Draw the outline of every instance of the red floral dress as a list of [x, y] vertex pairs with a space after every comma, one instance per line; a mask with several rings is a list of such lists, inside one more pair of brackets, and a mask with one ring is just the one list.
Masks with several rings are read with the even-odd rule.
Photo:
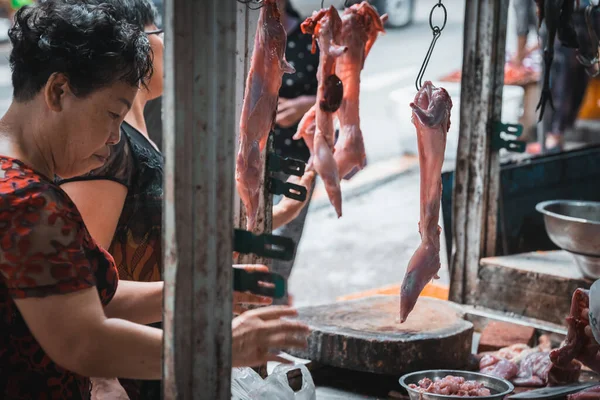
[[65, 193], [50, 180], [29, 168], [17, 160], [0, 156], [0, 394], [2, 399], [33, 399], [38, 400], [61, 399], [88, 399], [90, 395], [89, 379], [70, 372], [60, 367], [49, 358], [33, 336], [12, 299], [20, 299], [70, 293], [95, 286], [104, 306], [113, 298], [118, 282], [118, 274], [111, 256], [105, 251], [98, 247], [89, 234], [77, 209]]

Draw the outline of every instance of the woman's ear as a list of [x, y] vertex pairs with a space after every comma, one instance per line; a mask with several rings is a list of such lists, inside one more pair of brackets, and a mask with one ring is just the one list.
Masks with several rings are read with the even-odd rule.
[[44, 88], [44, 98], [48, 107], [53, 111], [58, 112], [62, 111], [65, 96], [71, 92], [68, 79], [63, 73], [53, 73], [49, 78]]

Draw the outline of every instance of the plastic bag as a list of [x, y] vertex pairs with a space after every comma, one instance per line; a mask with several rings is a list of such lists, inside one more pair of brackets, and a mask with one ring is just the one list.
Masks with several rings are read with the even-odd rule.
[[[303, 365], [293, 365], [279, 364], [268, 377], [264, 381], [252, 368], [237, 368], [232, 371], [232, 383], [231, 388], [232, 396], [232, 400], [316, 400], [316, 391], [313, 379], [307, 368]], [[289, 385], [287, 375], [288, 372], [297, 369], [301, 370], [302, 376], [302, 386], [298, 392], [294, 392]]]

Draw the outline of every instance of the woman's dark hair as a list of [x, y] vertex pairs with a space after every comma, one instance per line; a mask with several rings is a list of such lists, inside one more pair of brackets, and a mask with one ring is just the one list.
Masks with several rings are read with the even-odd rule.
[[143, 30], [147, 25], [155, 25], [158, 14], [157, 10], [154, 4], [151, 0], [62, 0], [66, 2], [77, 3], [85, 3], [95, 5], [107, 4], [111, 6], [115, 9], [115, 15], [117, 19], [126, 21], [139, 27]]
[[23, 102], [31, 100], [44, 86], [53, 73], [61, 73], [68, 77], [71, 88], [76, 95], [85, 96], [96, 90], [118, 81], [124, 82], [134, 86], [146, 83], [152, 72], [152, 55], [148, 39], [139, 26], [130, 23], [120, 17], [115, 8], [108, 4], [94, 5], [81, 1], [77, 2], [53, 0], [48, 0], [37, 5], [23, 7], [16, 13], [14, 26], [8, 32], [13, 47], [10, 56], [14, 100]]

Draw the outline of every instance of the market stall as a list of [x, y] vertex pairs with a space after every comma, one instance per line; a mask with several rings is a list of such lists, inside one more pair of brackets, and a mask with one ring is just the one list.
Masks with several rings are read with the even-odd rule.
[[[500, 190], [500, 150], [512, 147], [511, 126], [503, 123], [501, 111], [503, 95], [506, 27], [509, 0], [467, 1], [465, 12], [463, 65], [460, 100], [457, 159], [453, 180], [451, 277], [449, 301], [420, 297], [410, 319], [403, 324], [398, 321], [398, 300], [396, 296], [373, 297], [300, 310], [300, 318], [313, 328], [307, 351], [294, 353], [312, 372], [319, 399], [346, 399], [405, 398], [398, 380], [406, 372], [431, 369], [481, 370], [479, 361], [472, 354], [498, 350], [516, 343], [538, 353], [559, 345], [567, 331], [564, 321], [575, 288], [590, 286], [591, 281], [567, 272], [558, 278], [541, 267], [532, 272], [531, 259], [495, 259], [498, 230], [498, 202]], [[295, 244], [272, 235], [272, 194], [294, 190], [271, 176], [272, 171], [289, 167], [289, 161], [273, 157], [268, 140], [260, 151], [259, 202], [254, 226], [248, 230], [248, 205], [234, 191], [239, 122], [242, 117], [246, 77], [250, 68], [259, 11], [252, 6], [255, 2], [166, 0], [166, 87], [163, 149], [167, 161], [165, 179], [165, 295], [164, 394], [166, 399], [192, 398], [231, 399], [231, 254], [235, 251], [238, 262], [268, 264], [273, 257], [286, 258], [294, 251]], [[539, 307], [539, 314], [526, 307], [520, 313], [517, 306], [542, 291], [556, 291], [553, 315], [547, 315], [548, 302]], [[506, 294], [506, 287], [526, 277], [542, 286], [523, 285], [531, 293]], [[593, 374], [582, 373], [581, 381], [596, 379]], [[502, 338], [502, 330], [518, 332]], [[298, 374], [287, 374], [292, 385]], [[301, 175], [306, 166], [294, 164]]]

